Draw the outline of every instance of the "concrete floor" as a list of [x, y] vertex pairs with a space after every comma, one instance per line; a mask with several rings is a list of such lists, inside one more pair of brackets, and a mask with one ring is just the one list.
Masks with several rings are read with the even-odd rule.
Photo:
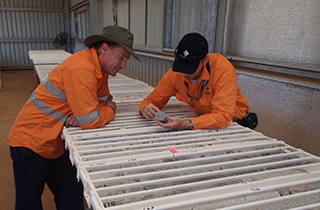
[[[20, 110], [30, 96], [32, 92], [38, 84], [33, 70], [22, 70], [18, 71], [14, 70], [9, 70], [7, 71], [2, 71], [2, 78], [4, 85], [4, 89], [0, 90], [0, 163], [1, 167], [0, 174], [0, 203], [1, 209], [11, 210], [14, 209], [15, 197], [15, 191], [13, 174], [12, 165], [12, 161], [10, 157], [9, 148], [7, 143], [6, 138], [15, 119]], [[53, 197], [50, 191], [46, 188], [42, 197], [43, 205], [43, 210], [52, 210], [56, 209], [53, 201]]]

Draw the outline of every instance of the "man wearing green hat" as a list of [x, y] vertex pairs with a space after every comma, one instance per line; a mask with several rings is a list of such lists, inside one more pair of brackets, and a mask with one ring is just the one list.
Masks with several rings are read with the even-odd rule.
[[61, 138], [62, 126], [79, 126], [84, 129], [89, 129], [101, 127], [114, 119], [115, 113], [117, 107], [110, 94], [108, 86], [108, 75], [114, 76], [122, 69], [126, 67], [127, 60], [132, 56], [139, 60], [132, 48], [133, 36], [129, 30], [118, 26], [109, 26], [104, 28], [101, 35], [88, 36], [85, 40], [85, 44], [88, 48], [69, 57], [49, 73], [47, 78], [38, 86], [20, 112], [7, 138], [13, 161], [16, 191], [16, 210], [25, 209], [42, 210], [41, 196], [46, 183], [54, 195], [57, 209], [66, 210], [83, 210], [83, 188], [81, 183], [76, 180], [76, 170], [71, 164]]

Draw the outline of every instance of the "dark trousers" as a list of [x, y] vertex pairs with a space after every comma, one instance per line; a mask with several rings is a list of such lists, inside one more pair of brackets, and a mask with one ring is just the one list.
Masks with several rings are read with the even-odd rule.
[[43, 193], [45, 182], [53, 194], [57, 210], [84, 210], [83, 197], [83, 188], [82, 183], [77, 181], [76, 176], [76, 169], [72, 165], [68, 157], [68, 152], [66, 151], [63, 156], [56, 159], [47, 159], [43, 158], [28, 148], [22, 147], [10, 147], [11, 157], [13, 161], [13, 166], [16, 191], [16, 203], [15, 210], [42, 210], [41, 194]]

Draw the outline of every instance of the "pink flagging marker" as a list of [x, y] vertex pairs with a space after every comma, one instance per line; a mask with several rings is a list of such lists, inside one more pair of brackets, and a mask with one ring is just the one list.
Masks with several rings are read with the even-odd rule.
[[178, 152], [175, 147], [171, 147], [169, 151], [173, 154], [173, 160], [175, 160], [174, 152], [175, 153], [177, 153]]

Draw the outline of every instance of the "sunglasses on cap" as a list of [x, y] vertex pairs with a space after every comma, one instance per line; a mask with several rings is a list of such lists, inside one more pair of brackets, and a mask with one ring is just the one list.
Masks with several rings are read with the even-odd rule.
[[175, 49], [174, 54], [176, 60], [180, 61], [184, 61], [188, 62], [195, 63], [202, 59], [206, 56], [208, 52], [206, 50], [202, 55], [198, 56], [187, 56], [189, 55], [188, 52], [184, 54], [179, 54], [177, 53], [178, 49]]

